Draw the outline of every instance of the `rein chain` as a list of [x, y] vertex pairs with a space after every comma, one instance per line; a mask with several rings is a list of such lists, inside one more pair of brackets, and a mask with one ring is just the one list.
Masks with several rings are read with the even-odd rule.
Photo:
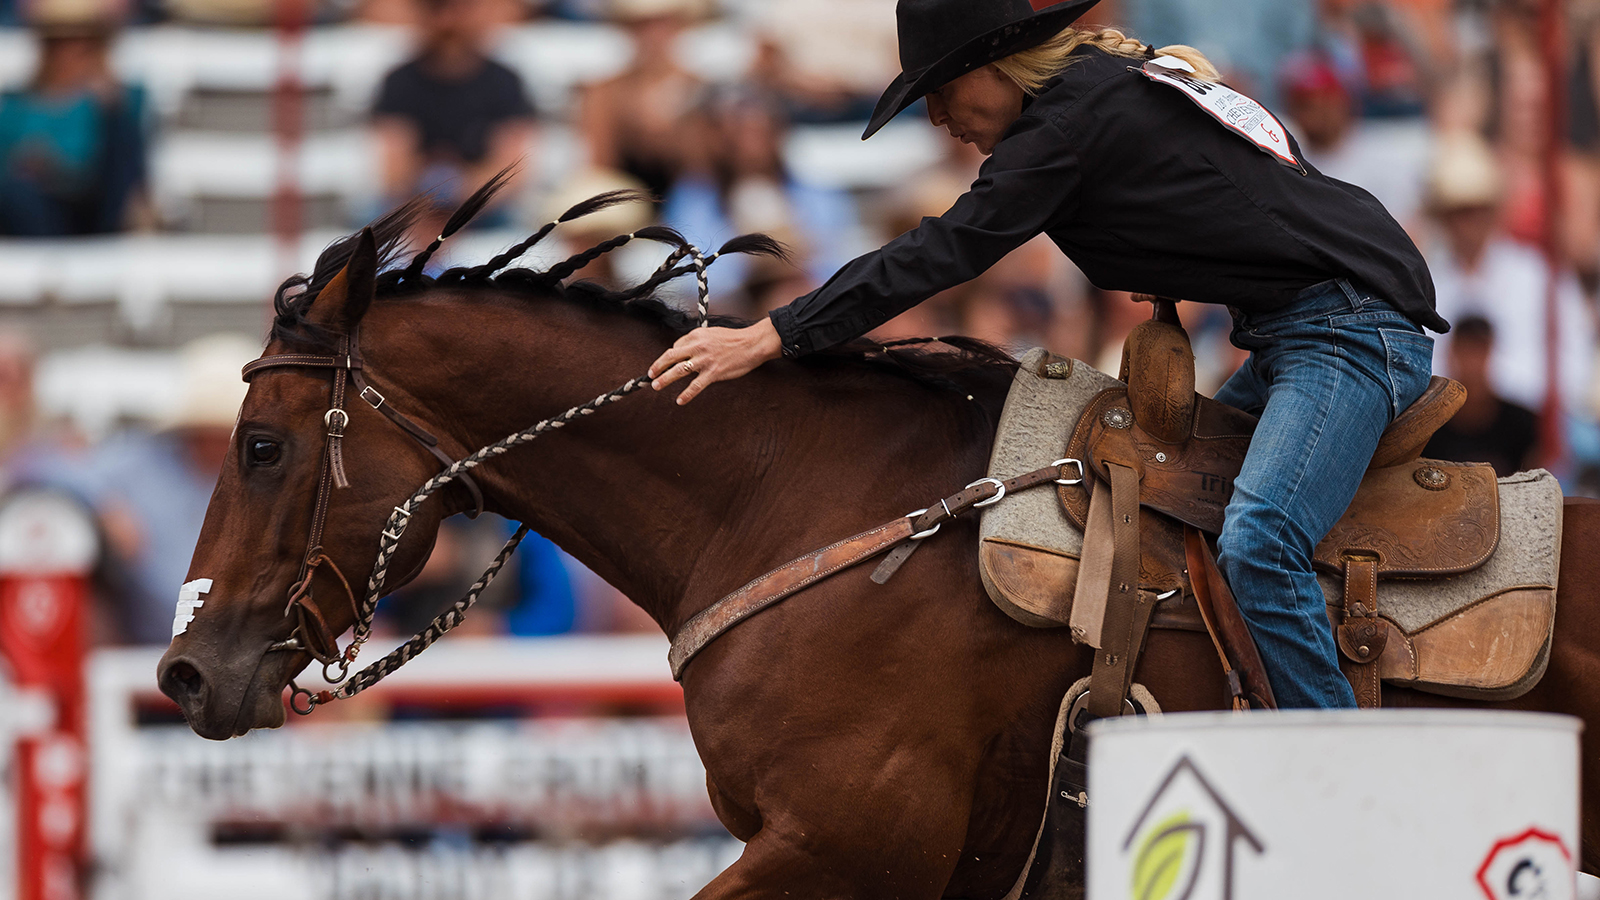
[[[319, 653], [299, 637], [306, 629], [307, 609], [312, 617], [321, 617], [309, 602], [311, 577], [316, 564], [326, 561], [343, 582], [343, 576], [320, 551], [320, 524], [325, 520], [326, 498], [319, 495], [316, 529], [301, 579], [293, 589], [289, 611], [302, 610], [295, 632], [288, 640], [271, 645], [267, 650], [304, 650], [324, 663], [324, 679], [333, 684], [332, 669], [342, 681], [334, 689], [314, 692], [301, 688], [291, 679], [290, 707], [299, 715], [309, 715], [315, 707], [338, 699], [348, 699], [377, 684], [462, 623], [466, 613], [489, 586], [529, 532], [529, 526], [521, 524], [488, 567], [461, 599], [431, 621], [424, 629], [379, 660], [346, 678], [349, 668], [369, 638], [391, 562], [415, 510], [434, 493], [458, 479], [470, 482], [469, 473], [481, 464], [633, 394], [652, 381], [648, 376], [636, 377], [582, 405], [542, 421], [451, 463], [427, 482], [393, 510], [382, 532], [375, 563], [362, 603], [355, 606], [356, 622], [351, 642], [341, 654], [334, 643], [331, 654]], [[709, 287], [707, 268], [721, 253], [706, 255], [690, 243], [674, 250], [654, 275], [661, 276], [688, 258], [696, 276], [698, 295], [695, 328], [707, 326], [709, 315]], [[344, 482], [338, 447], [344, 432], [342, 427], [330, 428], [323, 469], [335, 468], [339, 482]], [[334, 392], [335, 410], [342, 399], [345, 373], [336, 371]], [[282, 365], [314, 365], [299, 357]], [[378, 407], [393, 419], [399, 414], [384, 410], [380, 402]], [[269, 366], [254, 364], [245, 373]], [[264, 357], [260, 364], [285, 357]], [[345, 366], [352, 376], [358, 369], [353, 366]], [[355, 353], [354, 341], [350, 338], [350, 353]], [[327, 365], [340, 369], [336, 362]]]

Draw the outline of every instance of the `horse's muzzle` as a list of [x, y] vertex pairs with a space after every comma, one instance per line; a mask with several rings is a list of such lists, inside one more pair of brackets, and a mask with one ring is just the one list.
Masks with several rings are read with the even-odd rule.
[[179, 705], [188, 723], [197, 734], [208, 739], [223, 740], [242, 735], [256, 728], [273, 728], [283, 725], [285, 717], [281, 684], [274, 689], [273, 676], [283, 667], [269, 663], [268, 657], [282, 654], [259, 656], [250, 670], [233, 673], [208, 673], [208, 666], [186, 655], [175, 655], [169, 650], [158, 665], [157, 678], [161, 691]]

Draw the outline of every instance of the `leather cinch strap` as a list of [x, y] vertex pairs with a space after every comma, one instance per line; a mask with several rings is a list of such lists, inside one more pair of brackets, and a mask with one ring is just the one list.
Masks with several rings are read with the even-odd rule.
[[1139, 589], [1139, 477], [1129, 466], [1109, 462], [1105, 464], [1108, 480], [1095, 485], [1072, 612], [1071, 627], [1073, 638], [1096, 649], [1086, 709], [1092, 719], [1122, 715], [1124, 702], [1157, 598], [1153, 592]]
[[887, 581], [924, 539], [932, 536], [942, 524], [971, 510], [995, 503], [1008, 494], [1066, 480], [1069, 467], [1074, 477], [1081, 477], [1078, 460], [1061, 460], [1051, 466], [1005, 481], [987, 477], [923, 510], [846, 539], [792, 561], [757, 578], [708, 607], [685, 623], [672, 638], [669, 661], [674, 679], [680, 680], [688, 663], [710, 642], [747, 618], [832, 575], [893, 549], [871, 578], [879, 585]]
[[1361, 708], [1376, 708], [1381, 706], [1381, 672], [1378, 664], [1387, 643], [1388, 628], [1378, 615], [1377, 587], [1379, 558], [1374, 554], [1351, 552], [1345, 554], [1344, 591], [1344, 619], [1336, 633], [1339, 649], [1348, 662], [1342, 666]]

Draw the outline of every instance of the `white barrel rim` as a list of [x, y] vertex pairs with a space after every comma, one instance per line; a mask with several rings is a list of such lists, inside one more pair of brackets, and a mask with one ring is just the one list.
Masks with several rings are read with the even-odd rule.
[[1131, 716], [1097, 720], [1089, 725], [1090, 738], [1159, 729], [1162, 733], [1214, 732], [1220, 729], [1274, 731], [1314, 728], [1335, 728], [1343, 730], [1367, 728], [1506, 728], [1523, 731], [1554, 731], [1569, 734], [1581, 734], [1585, 726], [1580, 718], [1559, 713], [1502, 710], [1417, 709], [1380, 709], [1376, 710], [1292, 710], [1251, 712], [1213, 711], [1165, 713], [1159, 717]]

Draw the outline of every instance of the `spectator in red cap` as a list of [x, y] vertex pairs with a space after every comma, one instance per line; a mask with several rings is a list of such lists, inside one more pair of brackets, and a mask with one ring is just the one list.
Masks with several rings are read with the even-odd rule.
[[1423, 189], [1431, 141], [1425, 122], [1407, 119], [1371, 121], [1360, 118], [1361, 73], [1342, 67], [1332, 54], [1317, 48], [1288, 56], [1280, 72], [1280, 84], [1294, 128], [1306, 157], [1327, 176], [1364, 188], [1376, 196], [1394, 218], [1415, 235], [1420, 225]]

